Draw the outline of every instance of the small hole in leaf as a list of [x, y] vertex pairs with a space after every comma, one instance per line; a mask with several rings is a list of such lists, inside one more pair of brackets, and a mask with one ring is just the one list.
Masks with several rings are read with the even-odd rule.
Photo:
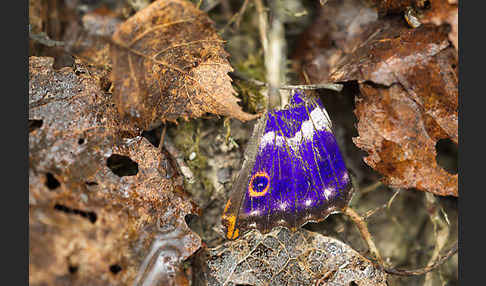
[[78, 266], [70, 265], [68, 266], [68, 270], [70, 274], [74, 274], [77, 273], [78, 269]]
[[185, 215], [184, 219], [188, 227], [194, 232], [200, 235], [204, 234], [203, 233], [202, 220], [199, 216], [192, 214], [188, 214], [186, 215]]
[[184, 218], [187, 225], [189, 225], [193, 222], [195, 222], [195, 221], [198, 217], [197, 215], [191, 214], [186, 214]]
[[78, 209], [70, 208], [66, 206], [60, 204], [56, 204], [54, 207], [55, 210], [61, 211], [68, 214], [73, 214], [78, 215], [84, 218], [89, 220], [90, 222], [94, 224], [95, 223], [97, 219], [97, 215], [95, 212], [83, 211]]
[[28, 123], [28, 127], [29, 133], [41, 127], [43, 123], [43, 120], [29, 120]]
[[350, 286], [358, 286], [358, 284], [356, 282], [352, 281], [351, 281], [349, 285]]
[[85, 140], [84, 138], [79, 138], [78, 141], [79, 146], [80, 145], [84, 144]]
[[122, 270], [121, 266], [118, 265], [118, 264], [114, 264], [109, 267], [109, 268], [112, 273], [116, 275], [117, 274]]
[[456, 143], [449, 139], [442, 139], [437, 141], [436, 145], [436, 149], [437, 153], [436, 158], [437, 164], [449, 173], [452, 174], [458, 174], [458, 147]]
[[154, 128], [154, 129], [146, 131], [144, 130], [141, 135], [143, 137], [147, 139], [154, 147], [158, 147], [160, 142], [160, 137], [161, 135], [160, 128]]
[[48, 189], [53, 190], [59, 187], [60, 186], [60, 182], [51, 174], [53, 173], [47, 173], [46, 176], [46, 180], [45, 184]]
[[107, 165], [113, 173], [119, 176], [119, 177], [128, 176], [133, 176], [137, 174], [138, 172], [138, 163], [135, 162], [129, 158], [129, 157], [117, 154], [112, 154], [107, 160]]
[[422, 8], [424, 9], [428, 9], [432, 6], [431, 5], [429, 0], [425, 0], [424, 2], [423, 0]]
[[99, 184], [96, 182], [95, 182], [88, 181], [84, 183], [89, 186], [95, 186]]

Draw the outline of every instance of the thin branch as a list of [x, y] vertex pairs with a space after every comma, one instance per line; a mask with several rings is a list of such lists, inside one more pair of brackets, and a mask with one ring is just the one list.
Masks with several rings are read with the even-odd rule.
[[320, 84], [298, 85], [283, 85], [278, 88], [283, 89], [290, 89], [290, 90], [294, 89], [311, 90], [322, 89], [326, 89], [333, 90], [339, 92], [342, 90], [343, 86], [344, 85], [332, 83], [322, 83]]
[[347, 207], [343, 213], [350, 217], [357, 227], [360, 232], [362, 237], [365, 241], [368, 246], [370, 251], [376, 258], [381, 265], [384, 265], [384, 262], [374, 242], [368, 229], [366, 221], [363, 220], [360, 215], [351, 208]]
[[376, 181], [376, 182], [369, 185], [360, 189], [360, 193], [361, 195], [366, 194], [370, 192], [374, 191], [378, 189], [382, 186], [384, 186], [382, 182], [380, 181]]
[[259, 33], [264, 52], [265, 55], [267, 52], [268, 43], [267, 32], [267, 25], [268, 27], [267, 21], [267, 17], [264, 6], [262, 0], [254, 0], [259, 18]]
[[50, 47], [63, 46], [66, 44], [62, 41], [58, 41], [50, 39], [48, 35], [46, 33], [42, 32], [37, 34], [38, 33], [34, 33], [31, 31], [31, 27], [29, 24], [29, 38], [44, 45]]
[[[322, 89], [326, 89], [333, 90], [339, 92], [342, 90], [343, 86], [342, 84], [328, 83], [322, 83], [318, 84], [298, 85], [282, 85], [278, 88], [281, 89], [290, 90], [294, 89], [311, 90]], [[238, 78], [249, 82], [254, 85], [268, 87], [270, 83], [263, 82], [255, 79], [249, 78], [235, 71], [236, 72], [230, 72], [230, 75], [236, 78]]]
[[166, 135], [167, 126], [168, 125], [164, 124], [161, 135], [159, 143], [159, 150], [162, 154], [162, 151], [164, 147], [165, 133]]
[[234, 16], [235, 27], [238, 29], [240, 25], [240, 23], [248, 5], [249, 0], [244, 0], [244, 2], [241, 8], [240, 9]]
[[433, 264], [429, 266], [420, 269], [410, 270], [406, 270], [391, 268], [384, 268], [384, 271], [389, 274], [400, 276], [415, 276], [422, 275], [435, 269], [443, 264], [452, 256], [458, 252], [458, 243], [456, 242], [454, 246], [443, 256], [439, 259]]
[[383, 204], [383, 205], [368, 211], [363, 215], [363, 219], [366, 220], [370, 219], [368, 218], [370, 217], [379, 211], [385, 210], [390, 208], [392, 203], [398, 195], [400, 193], [400, 189], [397, 189], [388, 201], [387, 203]]

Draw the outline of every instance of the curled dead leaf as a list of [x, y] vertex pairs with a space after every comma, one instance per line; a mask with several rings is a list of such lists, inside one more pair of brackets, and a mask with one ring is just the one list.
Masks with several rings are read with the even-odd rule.
[[369, 157], [363, 158], [366, 163], [385, 176], [384, 183], [396, 188], [415, 188], [444, 196], [450, 195], [458, 197], [458, 174], [452, 175], [447, 172], [437, 164], [435, 147], [437, 140], [449, 137], [432, 117], [424, 112], [423, 108], [413, 100], [402, 86], [396, 83], [389, 88], [382, 88], [364, 83], [360, 85], [361, 96], [357, 100], [355, 113], [359, 120], [358, 127], [359, 137], [354, 138], [355, 144], [369, 153]]
[[114, 94], [120, 113], [129, 117], [139, 126], [146, 129], [159, 120], [163, 121], [167, 120], [174, 121], [178, 118], [200, 117], [207, 112], [236, 118], [243, 121], [252, 119], [256, 116], [243, 112], [238, 104], [228, 74], [232, 69], [227, 60], [227, 55], [223, 48], [223, 42], [214, 29], [207, 15], [195, 7], [192, 3], [182, 0], [171, 0], [167, 1], [156, 1], [140, 11], [119, 26], [112, 38], [113, 43], [111, 51], [113, 62]]
[[448, 138], [457, 144], [458, 140], [458, 87], [457, 54], [450, 46], [447, 36], [447, 29], [443, 26], [438, 27], [428, 24], [415, 29], [405, 28], [403, 24], [390, 22], [370, 38], [368, 43], [347, 56], [335, 69], [330, 77], [332, 81], [341, 81], [358, 80], [362, 96], [358, 99], [355, 113], [359, 121], [358, 127], [359, 137], [355, 138], [356, 145], [369, 152], [370, 156], [365, 158], [365, 162], [385, 176], [384, 181], [393, 187], [411, 188], [413, 187], [440, 195], [458, 196], [457, 187], [457, 175], [450, 174], [437, 165], [435, 143], [440, 139]]

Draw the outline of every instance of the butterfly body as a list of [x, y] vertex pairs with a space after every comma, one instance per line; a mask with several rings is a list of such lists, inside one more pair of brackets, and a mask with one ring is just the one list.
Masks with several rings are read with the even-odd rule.
[[345, 208], [351, 196], [351, 185], [350, 178], [331, 128], [331, 122], [319, 98], [309, 97], [297, 91], [292, 97], [287, 108], [268, 112], [259, 120], [255, 126], [252, 138], [246, 151], [243, 166], [234, 184], [233, 189], [222, 216], [222, 221], [227, 239], [234, 239], [248, 229], [255, 228], [264, 233], [269, 232], [274, 226], [283, 226], [294, 230], [309, 221], [321, 221], [331, 213], [338, 212]]

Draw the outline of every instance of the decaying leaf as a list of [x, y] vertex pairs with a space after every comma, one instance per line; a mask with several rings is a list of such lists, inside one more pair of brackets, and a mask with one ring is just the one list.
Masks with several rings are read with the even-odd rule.
[[441, 195], [450, 195], [457, 196], [457, 182], [458, 176], [449, 174], [437, 165], [435, 144], [439, 139], [448, 138], [457, 144], [458, 140], [458, 97], [457, 54], [450, 46], [447, 36], [447, 30], [445, 26], [423, 25], [416, 29], [410, 29], [397, 22], [390, 21], [374, 34], [367, 43], [345, 58], [335, 69], [329, 78], [333, 81], [343, 81], [358, 80], [362, 96], [358, 99], [355, 113], [359, 120], [358, 129], [359, 137], [355, 138], [355, 144], [370, 154], [365, 160], [367, 164], [385, 175], [384, 181], [394, 187], [415, 188]]
[[364, 158], [366, 163], [385, 176], [383, 181], [392, 187], [401, 188], [415, 188], [439, 195], [447, 195], [458, 196], [457, 186], [458, 175], [452, 175], [448, 173], [437, 164], [435, 143], [440, 139], [449, 137], [432, 117], [423, 112], [423, 108], [412, 99], [409, 95], [400, 85], [396, 84], [389, 88], [377, 88], [367, 84], [362, 84], [360, 88], [362, 96], [357, 101], [355, 114], [359, 119], [358, 127], [359, 137], [354, 138], [355, 144], [369, 153], [368, 157]]
[[[180, 264], [200, 247], [201, 239], [187, 227], [184, 218], [186, 214], [197, 213], [197, 208], [168, 174], [161, 166], [170, 166], [160, 162], [170, 160], [144, 138], [135, 135], [137, 130], [130, 129], [117, 119], [117, 109], [111, 102], [111, 95], [102, 91], [96, 78], [96, 72], [75, 72], [72, 68], [52, 69], [53, 59], [32, 57], [29, 60], [29, 277], [29, 285], [128, 285], [134, 280], [144, 259], [156, 245], [161, 264], [157, 274], [168, 284], [186, 280]], [[156, 226], [159, 217], [160, 227]]]
[[251, 231], [239, 240], [229, 242], [208, 251], [207, 285], [342, 285], [386, 285], [386, 274], [377, 268], [369, 261], [347, 245], [335, 239], [302, 229], [294, 233], [285, 228], [275, 228], [272, 232], [263, 235], [257, 231]]
[[378, 15], [375, 9], [365, 6], [362, 0], [341, 0], [337, 1], [330, 1], [324, 5], [319, 10], [319, 15], [314, 22], [301, 36], [297, 47], [292, 56], [294, 60], [294, 68], [304, 74], [303, 79], [304, 81], [308, 79], [311, 83], [316, 83], [329, 82], [329, 72], [344, 55], [352, 52], [355, 46], [362, 43], [367, 38], [368, 26], [377, 20]]
[[376, 7], [378, 11], [382, 14], [399, 13], [405, 11], [408, 7], [412, 7], [419, 8], [423, 7], [427, 4], [428, 0], [365, 0], [369, 3]]
[[420, 20], [423, 23], [432, 23], [439, 26], [446, 23], [450, 25], [451, 29], [448, 35], [450, 40], [454, 46], [457, 52], [458, 50], [458, 7], [457, 2], [440, 0], [430, 0], [430, 9], [426, 10]]
[[113, 11], [105, 11], [101, 14], [96, 10], [91, 12], [84, 14], [79, 21], [71, 21], [66, 27], [66, 31], [63, 38], [67, 51], [86, 62], [99, 66], [111, 67], [110, 44], [110, 38], [118, 26], [121, 22], [120, 17], [121, 12], [119, 10]]
[[242, 111], [237, 102], [228, 72], [233, 70], [226, 59], [227, 55], [223, 48], [223, 42], [212, 27], [209, 17], [188, 1], [180, 0], [163, 1], [159, 0], [141, 10], [121, 25], [113, 36], [112, 55], [116, 102], [121, 113], [131, 118], [141, 127], [145, 129], [158, 120], [169, 120], [174, 121], [178, 118], [200, 117], [207, 112], [237, 118], [244, 121], [256, 117]]

